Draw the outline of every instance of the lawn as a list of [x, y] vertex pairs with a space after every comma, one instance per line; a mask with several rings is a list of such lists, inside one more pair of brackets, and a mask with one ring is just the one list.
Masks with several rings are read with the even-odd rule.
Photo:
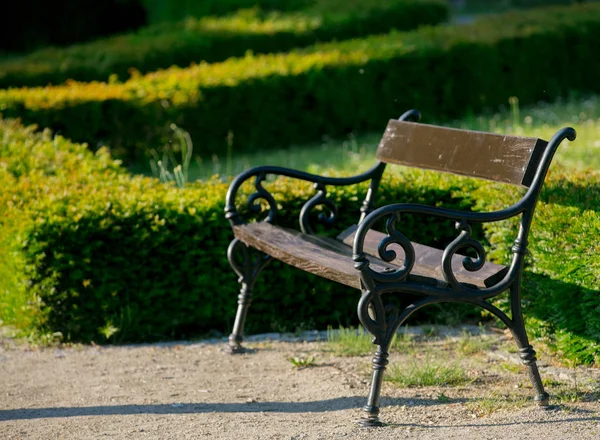
[[[520, 108], [518, 100], [514, 98], [500, 111], [469, 116], [463, 119], [451, 121], [437, 121], [423, 114], [422, 122], [439, 124], [464, 129], [536, 137], [547, 140], [559, 129], [566, 126], [571, 126], [576, 129], [578, 136], [576, 142], [562, 145], [558, 151], [556, 160], [565, 166], [577, 169], [593, 168], [600, 169], [600, 96], [593, 95], [581, 98], [573, 97], [551, 103], [540, 103], [536, 105]], [[369, 133], [357, 135], [351, 134], [345, 139], [326, 139], [319, 143], [304, 145], [295, 145], [277, 150], [254, 153], [227, 153], [223, 156], [214, 155], [208, 159], [192, 153], [189, 169], [189, 180], [206, 179], [218, 173], [224, 180], [253, 166], [266, 165], [284, 166], [316, 173], [328, 173], [332, 169], [345, 174], [351, 174], [366, 170], [375, 162], [374, 155], [382, 133]], [[140, 163], [131, 170], [159, 177], [158, 159], [168, 171], [182, 162], [180, 154], [168, 151], [147, 163]]]

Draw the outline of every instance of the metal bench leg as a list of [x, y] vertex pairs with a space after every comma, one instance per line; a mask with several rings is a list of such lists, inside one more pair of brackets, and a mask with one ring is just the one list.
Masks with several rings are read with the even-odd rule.
[[377, 350], [372, 360], [372, 364], [373, 372], [370, 391], [367, 403], [367, 405], [362, 408], [367, 415], [356, 422], [363, 427], [379, 427], [385, 425], [379, 420], [380, 404], [380, 396], [384, 372], [388, 363], [389, 349], [394, 333], [394, 329], [398, 327], [387, 320], [387, 316], [388, 308], [384, 307], [380, 295], [371, 293], [372, 292], [364, 291], [358, 307], [358, 312], [359, 318], [363, 326], [374, 336], [373, 343], [377, 345]]
[[534, 399], [539, 406], [549, 406], [549, 395], [545, 390], [539, 372], [536, 361], [536, 352], [529, 343], [525, 328], [524, 321], [522, 316], [520, 296], [520, 289], [519, 284], [511, 290], [511, 306], [513, 327], [511, 330], [519, 349], [520, 357], [523, 363], [527, 368], [529, 377], [535, 391], [535, 395]]
[[258, 252], [248, 247], [236, 238], [230, 243], [227, 254], [229, 262], [233, 269], [239, 277], [238, 281], [242, 284], [238, 298], [238, 307], [232, 332], [229, 338], [229, 343], [227, 351], [232, 354], [244, 353], [247, 350], [241, 345], [243, 338], [244, 328], [248, 310], [252, 300], [252, 296], [255, 282], [258, 275], [271, 259], [269, 256]]
[[388, 359], [389, 354], [387, 348], [379, 345], [372, 361], [373, 372], [370, 391], [367, 404], [363, 409], [367, 416], [358, 420], [358, 424], [363, 427], [379, 427], [384, 425], [379, 419], [380, 395], [384, 372], [389, 362]]

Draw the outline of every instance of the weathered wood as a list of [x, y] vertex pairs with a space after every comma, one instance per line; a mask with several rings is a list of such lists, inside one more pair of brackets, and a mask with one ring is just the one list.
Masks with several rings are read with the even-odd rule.
[[[338, 240], [312, 235], [308, 235], [262, 222], [234, 226], [234, 235], [246, 244], [288, 264], [317, 275], [360, 290], [360, 272], [354, 268], [352, 257], [352, 245], [357, 226], [353, 226], [338, 236]], [[416, 254], [416, 262], [410, 274], [429, 280], [433, 284], [444, 284], [441, 268], [442, 251], [421, 244], [413, 243]], [[462, 267], [461, 258], [457, 255], [452, 261], [458, 281], [482, 287], [493, 284], [503, 276], [506, 270], [504, 266], [487, 263], [479, 272], [468, 272]], [[403, 262], [401, 247], [392, 245], [390, 249], [397, 251], [397, 259], [389, 263], [380, 260], [377, 256], [377, 247], [384, 234], [374, 231], [370, 231], [365, 242], [365, 252], [371, 256], [371, 269], [381, 273], [387, 268], [399, 268]]]
[[540, 139], [516, 136], [509, 136], [428, 125], [394, 120], [390, 120], [376, 154], [378, 159], [384, 162], [441, 171], [530, 187], [544, 149], [547, 143]]
[[[354, 267], [351, 248], [333, 239], [300, 233], [295, 231], [274, 226], [265, 222], [257, 222], [233, 227], [234, 235], [244, 243], [286, 263], [309, 272], [360, 290], [360, 273]], [[378, 269], [382, 271], [384, 267], [394, 267], [390, 265], [386, 265]]]
[[[470, 272], [465, 269], [462, 264], [463, 256], [456, 254], [452, 260], [452, 267], [457, 280], [462, 283], [471, 284], [481, 288], [493, 285], [502, 279], [509, 268], [489, 262], [485, 263], [481, 270], [474, 272]], [[415, 264], [412, 273], [418, 275], [439, 280], [443, 280], [442, 268], [442, 261], [443, 251], [438, 249], [413, 242], [412, 243], [415, 250]], [[387, 236], [379, 231], [369, 230], [366, 236], [363, 249], [366, 254], [373, 256], [378, 257], [378, 247], [381, 240]], [[354, 225], [340, 234], [337, 238], [345, 244], [349, 246], [353, 245], [354, 239], [358, 226]], [[401, 247], [396, 244], [392, 244], [387, 248], [396, 252], [396, 258], [391, 263], [397, 266], [401, 266], [404, 261], [404, 253]]]

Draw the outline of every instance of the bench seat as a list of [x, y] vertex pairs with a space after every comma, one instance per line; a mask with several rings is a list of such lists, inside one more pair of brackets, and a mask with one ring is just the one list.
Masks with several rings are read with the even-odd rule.
[[[288, 264], [306, 271], [357, 289], [361, 288], [360, 273], [354, 266], [352, 255], [352, 245], [357, 228], [356, 224], [343, 232], [336, 239], [313, 235], [309, 235], [263, 222], [233, 226], [234, 235], [242, 242]], [[409, 277], [424, 283], [445, 286], [441, 268], [443, 251], [413, 242], [416, 256], [415, 264]], [[507, 267], [487, 262], [482, 269], [476, 272], [469, 272], [462, 267], [462, 256], [454, 255], [452, 263], [455, 275], [459, 282], [482, 288], [496, 283], [507, 273]], [[389, 263], [377, 258], [377, 248], [380, 242], [386, 235], [371, 229], [367, 235], [363, 249], [370, 257], [370, 266], [375, 271], [382, 272], [386, 269], [398, 269], [403, 263], [403, 252], [399, 245], [391, 245], [388, 249], [396, 251], [397, 258]]]

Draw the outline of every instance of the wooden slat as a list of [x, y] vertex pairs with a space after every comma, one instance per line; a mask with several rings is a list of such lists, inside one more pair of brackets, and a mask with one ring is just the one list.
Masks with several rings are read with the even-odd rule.
[[[360, 272], [354, 268], [352, 257], [352, 245], [356, 225], [338, 236], [338, 240], [311, 235], [307, 235], [291, 230], [275, 226], [265, 222], [234, 226], [234, 235], [244, 243], [295, 267], [354, 288], [360, 289]], [[441, 251], [422, 245], [414, 244], [417, 256], [417, 261], [410, 275], [420, 277], [425, 282], [437, 285], [444, 284], [439, 267], [441, 263]], [[480, 277], [457, 267], [456, 272], [459, 281], [482, 287], [488, 283], [499, 279], [504, 273], [505, 267], [488, 263], [478, 274], [485, 273], [484, 278]], [[364, 251], [371, 255], [371, 269], [381, 273], [387, 268], [398, 268], [402, 263], [402, 258], [388, 264], [377, 258], [377, 246], [384, 234], [373, 231], [369, 231]], [[397, 254], [402, 257], [402, 250]]]
[[[452, 260], [452, 267], [457, 280], [462, 283], [472, 284], [480, 288], [496, 284], [505, 274], [508, 269], [504, 266], [486, 262], [480, 271], [470, 272], [465, 269], [462, 264], [462, 260], [465, 256], [455, 255]], [[443, 280], [442, 267], [441, 269], [443, 251], [435, 248], [412, 242], [415, 250], [416, 261], [412, 273], [441, 280]], [[381, 240], [387, 236], [379, 231], [370, 230], [366, 236], [364, 244], [364, 252], [373, 256], [378, 256], [378, 247]], [[349, 228], [338, 236], [338, 240], [349, 246], [353, 245], [354, 239], [358, 226], [355, 225]], [[391, 262], [398, 266], [402, 266], [404, 259], [403, 257], [404, 253], [400, 245], [392, 244], [387, 248], [396, 252], [397, 258]]]
[[383, 162], [441, 171], [468, 176], [476, 177], [528, 187], [531, 183], [543, 151], [547, 144], [544, 140], [534, 138], [502, 135], [441, 127], [394, 120], [390, 120], [377, 151], [377, 158]]
[[[233, 227], [234, 235], [244, 243], [288, 264], [312, 273], [354, 288], [360, 289], [360, 272], [354, 268], [351, 248], [333, 239], [304, 234], [294, 231], [274, 226], [265, 222], [259, 222]], [[386, 265], [377, 269], [382, 271], [384, 267], [394, 267], [390, 265]]]

